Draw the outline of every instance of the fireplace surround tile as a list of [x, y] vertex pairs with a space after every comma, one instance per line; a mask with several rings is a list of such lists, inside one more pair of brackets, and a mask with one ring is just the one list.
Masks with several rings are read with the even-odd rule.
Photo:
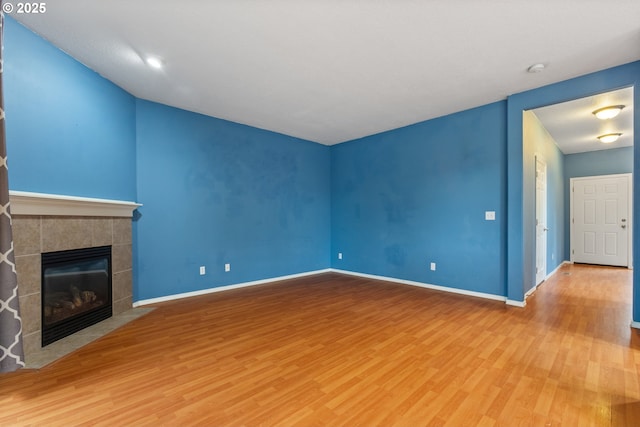
[[99, 218], [95, 218], [91, 220], [92, 224], [92, 246], [102, 246], [111, 245], [113, 242], [113, 220], [109, 219], [107, 220]]
[[129, 310], [131, 310], [133, 304], [132, 297], [133, 296], [129, 295], [128, 296], [122, 299], [115, 301], [114, 299], [113, 304], [113, 311], [114, 315], [123, 313]]
[[36, 354], [42, 350], [41, 341], [41, 332], [37, 331], [29, 334], [23, 332], [23, 347], [25, 355], [26, 362], [29, 363], [32, 355]]
[[41, 302], [41, 293], [33, 294], [19, 297], [20, 308], [22, 320], [22, 325], [23, 333], [28, 334], [36, 332], [41, 330], [41, 314], [40, 310]]
[[126, 244], [132, 244], [132, 222], [130, 218], [113, 218], [113, 245]]
[[88, 218], [68, 217], [42, 217], [42, 252], [50, 252], [74, 249], [91, 247], [92, 235], [92, 221]]
[[41, 218], [37, 216], [14, 216], [12, 219], [12, 225], [15, 255], [18, 256], [24, 255], [39, 254], [41, 249]]
[[112, 287], [112, 297], [113, 301], [119, 301], [131, 296], [132, 282], [132, 275], [130, 271], [126, 270], [127, 271], [116, 272], [113, 274]]
[[130, 270], [132, 267], [132, 248], [131, 244], [125, 244], [123, 245], [114, 245], [112, 248], [112, 263], [114, 272], [120, 272], [126, 270]]
[[12, 220], [17, 270], [20, 307], [23, 324], [23, 343], [28, 364], [32, 355], [41, 353], [41, 254], [45, 252], [112, 245], [112, 254], [113, 316], [132, 310], [132, 271], [131, 218], [98, 217], [14, 215]]
[[41, 257], [39, 253], [34, 255], [28, 255], [16, 256], [16, 267], [20, 290], [20, 295], [23, 296], [34, 294], [40, 294], [41, 270]]

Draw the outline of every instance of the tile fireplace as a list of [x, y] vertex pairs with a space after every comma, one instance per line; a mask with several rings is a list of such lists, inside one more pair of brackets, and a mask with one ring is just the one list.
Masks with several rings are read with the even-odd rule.
[[[132, 308], [132, 215], [138, 203], [18, 192], [10, 192], [13, 230], [20, 305], [22, 319], [25, 356], [29, 361], [29, 354], [41, 350], [43, 338], [44, 311], [47, 303], [43, 299], [43, 254], [103, 247], [109, 247], [111, 252], [110, 268], [112, 315], [123, 313]], [[71, 304], [76, 292], [70, 285], [66, 285], [56, 291], [59, 301], [51, 305], [67, 305], [67, 309], [71, 310], [70, 305], [62, 301], [71, 298]], [[82, 301], [83, 291], [94, 292], [99, 298], [96, 291], [74, 284]], [[64, 276], [67, 272], [63, 270], [53, 271], [53, 275]], [[84, 294], [85, 299], [92, 300], [91, 294]], [[60, 294], [70, 292], [70, 296]], [[80, 300], [75, 299], [80, 307]]]

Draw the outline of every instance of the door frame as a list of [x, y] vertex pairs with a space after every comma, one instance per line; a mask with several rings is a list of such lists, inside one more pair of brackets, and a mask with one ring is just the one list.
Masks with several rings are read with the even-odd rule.
[[574, 263], [574, 249], [575, 245], [574, 238], [574, 185], [575, 181], [594, 179], [621, 178], [627, 178], [628, 184], [627, 188], [628, 196], [628, 211], [627, 215], [628, 221], [627, 225], [629, 230], [627, 261], [627, 268], [633, 269], [633, 187], [633, 173], [623, 173], [621, 174], [597, 175], [593, 176], [575, 177], [570, 178], [570, 183], [569, 187], [570, 195], [570, 211], [569, 215], [570, 235], [570, 259], [571, 263]]
[[[548, 224], [548, 175], [547, 163], [544, 157], [537, 152], [534, 156], [535, 163], [534, 168], [535, 177], [534, 182], [535, 184], [534, 205], [535, 237], [534, 239], [535, 243], [535, 274], [534, 287], [537, 286], [547, 278], [547, 262], [548, 240], [547, 236]], [[544, 193], [541, 200], [538, 199], [538, 193], [537, 186], [538, 182], [537, 167], [538, 163], [544, 166]], [[541, 201], [542, 203], [542, 217], [543, 215], [544, 228], [541, 241], [538, 238], [538, 206]], [[538, 272], [539, 243], [543, 243], [543, 272]]]

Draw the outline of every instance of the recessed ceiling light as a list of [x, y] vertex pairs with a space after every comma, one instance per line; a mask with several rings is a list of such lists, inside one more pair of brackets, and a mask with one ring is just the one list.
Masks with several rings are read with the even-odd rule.
[[617, 116], [625, 106], [623, 105], [615, 105], [613, 106], [603, 107], [592, 112], [597, 118], [603, 120], [610, 119]]
[[611, 133], [607, 134], [601, 135], [597, 137], [602, 143], [612, 143], [618, 140], [618, 138], [623, 134], [621, 133]]
[[538, 73], [542, 72], [545, 68], [545, 65], [541, 63], [537, 63], [530, 66], [527, 70], [527, 72], [532, 73]]
[[163, 61], [160, 59], [156, 57], [149, 57], [146, 59], [146, 63], [153, 68], [160, 69], [163, 67]]

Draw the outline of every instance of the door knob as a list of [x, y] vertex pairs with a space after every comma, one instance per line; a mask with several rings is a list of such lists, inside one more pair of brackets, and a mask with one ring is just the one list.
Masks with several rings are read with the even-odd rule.
[[626, 224], [622, 224], [621, 227], [621, 228], [625, 229], [626, 228]]

